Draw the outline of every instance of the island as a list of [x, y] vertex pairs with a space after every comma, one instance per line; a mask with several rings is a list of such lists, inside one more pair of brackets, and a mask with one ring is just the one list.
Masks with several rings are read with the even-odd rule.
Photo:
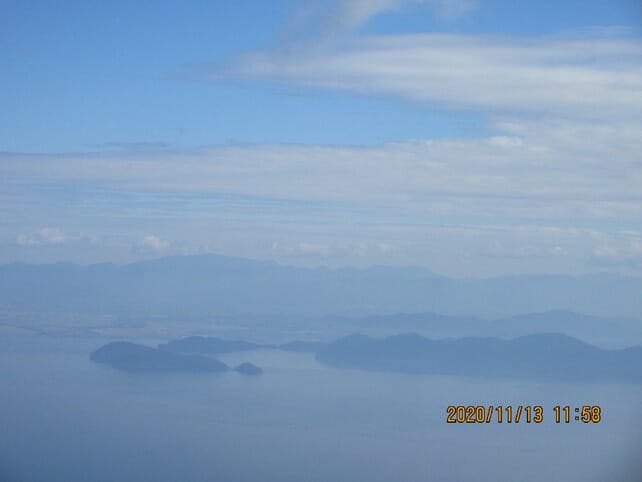
[[341, 368], [409, 373], [540, 380], [545, 381], [625, 381], [642, 382], [642, 347], [613, 350], [602, 349], [563, 334], [543, 334], [529, 335], [509, 340], [497, 338], [471, 338], [432, 340], [416, 334], [405, 334], [378, 339], [356, 334], [339, 339], [316, 352], [316, 359], [325, 364]]
[[[375, 338], [361, 334], [353, 334], [330, 342], [314, 341], [293, 341], [283, 344], [256, 344], [236, 340], [202, 337], [192, 337], [163, 344], [163, 349], [180, 349], [183, 354], [216, 353], [265, 349], [312, 353], [319, 362], [332, 367], [373, 371], [386, 371], [417, 374], [425, 374], [549, 381], [613, 381], [642, 382], [642, 347], [636, 346], [623, 349], [603, 349], [567, 335], [556, 333], [539, 333], [508, 339], [491, 336], [437, 339], [430, 339], [415, 333], [406, 333], [382, 338]], [[253, 372], [250, 367], [236, 367], [240, 373]]]
[[[180, 353], [129, 342], [122, 341], [109, 343], [90, 353], [90, 360], [96, 363], [108, 365], [118, 370], [132, 372], [180, 372], [203, 373], [220, 373], [232, 370], [229, 366], [217, 359], [201, 355]], [[257, 375], [263, 372], [260, 368], [249, 363], [244, 363], [233, 369], [239, 373], [245, 375]]]

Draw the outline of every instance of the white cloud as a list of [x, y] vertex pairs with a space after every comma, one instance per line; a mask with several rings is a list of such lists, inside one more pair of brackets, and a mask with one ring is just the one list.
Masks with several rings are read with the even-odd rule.
[[323, 242], [316, 241], [316, 242], [305, 241], [294, 244], [272, 241], [271, 246], [272, 252], [277, 255], [285, 255], [301, 259], [304, 258], [309, 260], [318, 259], [326, 262], [329, 257], [340, 258], [346, 258], [357, 257], [361, 258], [391, 254], [398, 250], [395, 246], [389, 243], [373, 240], [355, 240], [351, 241], [332, 239], [331, 237]]
[[167, 251], [172, 247], [170, 242], [159, 237], [154, 235], [149, 235], [144, 237], [140, 240], [136, 246], [136, 251], [144, 251], [163, 252]]
[[335, 23], [340, 25], [347, 30], [351, 30], [356, 28], [365, 23], [372, 18], [383, 13], [400, 9], [409, 5], [426, 4], [433, 8], [433, 13], [442, 18], [455, 18], [468, 13], [474, 9], [477, 3], [472, 0], [341, 0], [336, 2], [333, 9], [330, 9], [330, 17]]
[[285, 33], [286, 49], [280, 49], [281, 53], [285, 52], [300, 51], [302, 47], [317, 50], [331, 46], [375, 17], [388, 12], [401, 10], [405, 7], [424, 4], [431, 7], [433, 15], [437, 18], [445, 20], [452, 20], [463, 16], [475, 9], [477, 3], [473, 0], [336, 0], [329, 2], [312, 2], [295, 12], [294, 20]]
[[68, 234], [62, 229], [53, 227], [44, 227], [33, 233], [27, 234], [19, 234], [16, 238], [16, 242], [19, 246], [28, 247], [47, 245], [60, 245], [80, 241], [82, 237], [76, 236], [72, 236]]
[[621, 240], [613, 240], [608, 244], [600, 245], [594, 248], [593, 253], [595, 259], [598, 263], [606, 265], [623, 265], [642, 268], [642, 237], [637, 237], [624, 242]]
[[[601, 270], [639, 274], [639, 267], [627, 263], [597, 265], [590, 260], [595, 243], [626, 244], [626, 238], [640, 239], [640, 233], [605, 232], [596, 230], [568, 227], [518, 225], [514, 226], [482, 225], [430, 225], [428, 218], [426, 224], [373, 224], [363, 223], [333, 226], [330, 230], [325, 225], [281, 223], [275, 226], [269, 234], [256, 227], [254, 242], [266, 236], [265, 246], [270, 250], [260, 251], [262, 257], [279, 260], [283, 262], [315, 266], [320, 265], [342, 266], [347, 265], [370, 266], [374, 264], [393, 265], [422, 265], [439, 272], [458, 276], [512, 274], [523, 272], [538, 273], [574, 273]], [[299, 248], [300, 242], [321, 245], [328, 248], [328, 254], [304, 253]], [[242, 255], [257, 251], [254, 246], [251, 251], [236, 251]], [[278, 237], [273, 237], [276, 230]]]
[[331, 252], [331, 247], [325, 244], [313, 243], [303, 242], [305, 243], [299, 243], [299, 249], [301, 253], [319, 255], [326, 256]]
[[498, 126], [508, 130], [504, 135], [480, 139], [453, 139], [400, 142], [368, 147], [296, 145], [227, 145], [193, 150], [166, 152], [81, 154], [52, 156], [0, 154], [0, 177], [17, 185], [72, 183], [106, 186], [113, 190], [176, 193], [224, 194], [254, 198], [340, 204], [357, 209], [376, 210], [376, 217], [412, 221], [440, 217], [449, 219], [451, 223], [483, 224], [539, 222], [617, 222], [621, 229], [629, 229], [642, 219], [642, 163], [642, 124], [626, 124], [567, 121], [521, 121], [518, 127], [512, 122], [500, 122]]
[[302, 51], [298, 54], [274, 52], [257, 52], [242, 57], [225, 71], [212, 71], [213, 79], [222, 75], [273, 80], [315, 87], [344, 90], [367, 94], [386, 94], [427, 103], [434, 103], [461, 108], [489, 109], [493, 112], [528, 113], [598, 119], [625, 116], [638, 118], [642, 107], [642, 43], [635, 37], [602, 35], [594, 31], [592, 37], [585, 33], [576, 37], [502, 37], [483, 35], [419, 34], [356, 38], [341, 48]]
[[566, 251], [560, 246], [552, 246], [544, 244], [540, 238], [537, 244], [533, 244], [533, 243], [525, 245], [521, 244], [518, 245], [506, 246], [501, 241], [494, 241], [487, 252], [488, 256], [502, 258], [512, 258], [516, 259], [523, 258], [548, 258], [566, 255]]

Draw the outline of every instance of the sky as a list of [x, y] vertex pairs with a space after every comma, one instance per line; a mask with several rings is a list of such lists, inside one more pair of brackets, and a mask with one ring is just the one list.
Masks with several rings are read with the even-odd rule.
[[414, 265], [457, 277], [536, 273], [581, 274], [605, 271], [642, 277], [642, 8], [637, 0], [503, 1], [496, 0], [160, 1], [151, 2], [2, 1], [0, 36], [0, 262], [127, 262], [167, 255], [215, 253], [310, 266]]

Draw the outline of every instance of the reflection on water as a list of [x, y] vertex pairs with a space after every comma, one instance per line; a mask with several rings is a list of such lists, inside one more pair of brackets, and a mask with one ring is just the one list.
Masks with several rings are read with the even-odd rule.
[[[323, 367], [309, 354], [260, 351], [220, 356], [228, 365], [249, 361], [266, 369], [261, 377], [243, 377], [236, 373], [205, 375], [146, 375], [122, 373], [88, 362], [87, 353], [105, 341], [10, 335], [0, 339], [0, 425], [0, 480], [33, 481], [388, 481], [567, 481], [636, 480], [642, 443], [642, 386], [619, 384], [567, 384], [496, 381], [448, 377], [359, 372]], [[540, 425], [512, 424], [446, 425], [444, 408], [450, 404], [539, 404], [545, 406], [547, 419]], [[597, 425], [554, 424], [552, 406], [598, 404], [603, 407], [603, 422]]]

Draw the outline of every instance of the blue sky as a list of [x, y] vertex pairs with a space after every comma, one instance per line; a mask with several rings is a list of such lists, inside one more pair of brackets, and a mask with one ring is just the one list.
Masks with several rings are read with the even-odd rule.
[[0, 155], [1, 187], [0, 262], [29, 261], [127, 262], [147, 256], [212, 252], [315, 265], [417, 264], [458, 276], [529, 272], [570, 272], [614, 271], [642, 275], [642, 145], [642, 11], [635, 0], [550, 2], [450, 0], [348, 0], [322, 1], [220, 2], [4, 2], [0, 26]]

